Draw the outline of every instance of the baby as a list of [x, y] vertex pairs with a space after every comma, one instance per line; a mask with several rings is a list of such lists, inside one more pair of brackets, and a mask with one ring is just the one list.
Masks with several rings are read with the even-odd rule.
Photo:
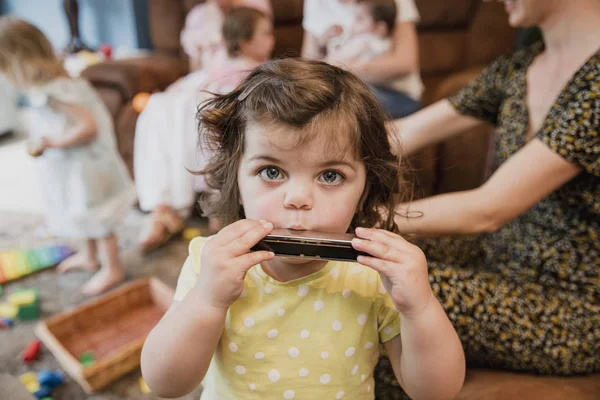
[[355, 15], [351, 31], [331, 40], [327, 53], [327, 61], [331, 63], [347, 63], [355, 61], [369, 61], [382, 55], [390, 50], [392, 43], [391, 37], [396, 23], [397, 13], [397, 8], [395, 0], [357, 0]]

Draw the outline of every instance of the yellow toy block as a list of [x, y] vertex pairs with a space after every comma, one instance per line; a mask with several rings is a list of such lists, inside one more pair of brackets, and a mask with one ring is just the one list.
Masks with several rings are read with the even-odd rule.
[[202, 233], [200, 229], [194, 228], [187, 228], [182, 231], [182, 236], [186, 241], [190, 241], [196, 237], [201, 236]]
[[20, 376], [19, 378], [21, 382], [30, 393], [35, 393], [41, 388], [37, 379], [37, 374], [34, 372], [29, 372]]
[[0, 317], [5, 318], [15, 319], [18, 313], [19, 309], [19, 308], [9, 303], [0, 303]]
[[33, 290], [21, 290], [23, 291], [18, 291], [8, 296], [8, 301], [13, 305], [17, 307], [27, 305], [31, 305], [37, 301], [37, 293]]
[[139, 382], [140, 388], [142, 392], [143, 393], [148, 394], [146, 393], [151, 393], [151, 391], [147, 385], [143, 377], [140, 377]]
[[3, 267], [4, 275], [8, 281], [16, 278], [20, 276], [17, 270], [14, 262], [14, 258], [12, 254], [7, 254], [3, 259]]

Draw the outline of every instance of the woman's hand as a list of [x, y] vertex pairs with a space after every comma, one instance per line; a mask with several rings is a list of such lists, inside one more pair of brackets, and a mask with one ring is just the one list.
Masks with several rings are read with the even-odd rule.
[[384, 230], [378, 229], [356, 228], [357, 238], [353, 239], [352, 244], [355, 249], [369, 254], [371, 256], [358, 256], [358, 262], [379, 272], [385, 289], [390, 293], [393, 302], [397, 310], [406, 317], [416, 316], [427, 308], [434, 296], [429, 283], [426, 258], [421, 250], [398, 235]]
[[257, 251], [251, 252], [250, 249], [272, 231], [273, 225], [269, 222], [262, 220], [246, 220], [238, 221], [224, 228], [204, 245], [201, 255], [201, 266], [197, 282], [193, 290], [200, 291], [200, 297], [206, 301], [208, 305], [217, 308], [226, 309], [239, 298], [242, 292], [244, 278], [248, 270], [255, 265], [273, 258], [274, 253], [266, 251]]

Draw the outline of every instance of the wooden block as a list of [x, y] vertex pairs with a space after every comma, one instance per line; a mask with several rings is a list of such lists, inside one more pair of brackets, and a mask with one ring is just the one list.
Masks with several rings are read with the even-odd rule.
[[24, 289], [15, 292], [8, 296], [8, 301], [15, 306], [20, 307], [20, 306], [29, 305], [39, 302], [39, 292], [34, 289]]
[[5, 318], [15, 319], [18, 313], [19, 309], [15, 306], [9, 303], [0, 303], [0, 317]]

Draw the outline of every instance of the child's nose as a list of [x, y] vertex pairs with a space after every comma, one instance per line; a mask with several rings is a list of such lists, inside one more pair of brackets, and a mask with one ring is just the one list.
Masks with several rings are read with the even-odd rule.
[[313, 199], [310, 186], [297, 181], [293, 182], [290, 182], [286, 191], [284, 199], [284, 208], [290, 208], [308, 210], [313, 207]]

